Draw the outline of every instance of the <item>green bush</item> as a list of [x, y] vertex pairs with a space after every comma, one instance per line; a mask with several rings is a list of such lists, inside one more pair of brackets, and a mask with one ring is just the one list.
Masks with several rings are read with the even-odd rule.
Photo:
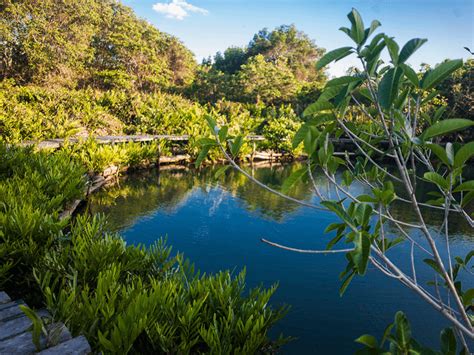
[[[273, 341], [268, 337], [268, 331], [286, 312], [286, 307], [274, 309], [267, 305], [277, 286], [267, 289], [257, 288], [245, 293], [245, 271], [234, 277], [227, 271], [212, 275], [202, 275], [180, 254], [171, 257], [171, 249], [161, 240], [151, 247], [128, 246], [119, 235], [108, 232], [104, 217], [78, 216], [71, 224], [70, 219], [60, 219], [59, 214], [69, 202], [84, 194], [86, 170], [81, 160], [80, 149], [88, 154], [95, 149], [109, 149], [118, 155], [124, 164], [136, 164], [154, 156], [158, 143], [149, 145], [129, 144], [110, 146], [93, 145], [89, 143], [75, 151], [66, 148], [53, 153], [44, 151], [37, 153], [31, 148], [0, 147], [0, 232], [0, 287], [16, 298], [23, 298], [32, 306], [47, 307], [54, 321], [65, 322], [74, 335], [85, 334], [94, 351], [106, 353], [150, 352], [171, 353], [271, 353], [288, 340], [283, 338]], [[108, 156], [101, 152], [102, 160], [92, 155], [88, 166], [99, 169], [99, 165], [108, 161]]]

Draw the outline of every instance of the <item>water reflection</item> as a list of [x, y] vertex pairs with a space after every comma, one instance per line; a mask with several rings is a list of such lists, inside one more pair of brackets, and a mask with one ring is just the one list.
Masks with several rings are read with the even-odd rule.
[[[177, 167], [173, 169], [159, 171], [155, 170], [142, 171], [124, 176], [114, 185], [91, 196], [89, 203], [89, 208], [92, 213], [106, 213], [109, 217], [110, 227], [114, 230], [121, 230], [130, 226], [139, 218], [154, 213], [159, 210], [170, 214], [185, 203], [190, 196], [198, 191], [207, 195], [213, 189], [223, 190], [214, 203], [219, 204], [227, 193], [239, 200], [244, 209], [263, 218], [279, 222], [296, 213], [302, 207], [292, 202], [279, 197], [250, 182], [246, 177], [234, 170], [230, 169], [218, 179], [214, 177], [219, 167], [209, 166], [198, 170], [191, 168]], [[287, 164], [283, 165], [266, 163], [255, 166], [248, 166], [244, 168], [256, 178], [272, 188], [279, 189], [287, 177], [303, 166], [299, 163]], [[458, 214], [452, 213], [450, 219], [450, 230], [452, 234], [452, 238], [463, 239], [474, 237], [474, 231], [464, 219]], [[409, 203], [397, 202], [391, 207], [391, 212], [394, 217], [403, 221], [413, 223], [417, 223], [417, 217]], [[313, 192], [309, 182], [300, 182], [291, 190], [290, 195], [300, 200], [317, 202], [317, 198]], [[434, 229], [439, 228], [443, 219], [443, 211], [430, 208], [422, 208], [427, 224]], [[322, 174], [316, 174], [315, 179], [318, 186], [324, 192], [330, 191], [335, 198], [334, 192]], [[421, 192], [419, 198], [423, 199], [427, 192], [432, 191], [432, 186], [420, 182], [418, 187]], [[351, 188], [352, 192], [356, 194], [366, 193], [361, 185], [354, 184]], [[393, 225], [390, 231], [398, 233]]]
[[[89, 204], [90, 211], [108, 213], [111, 229], [119, 230], [128, 242], [149, 245], [165, 233], [175, 251], [183, 251], [204, 273], [227, 269], [238, 270], [247, 267], [247, 284], [251, 287], [264, 283], [265, 287], [279, 281], [279, 288], [272, 302], [290, 304], [293, 310], [278, 324], [276, 331], [299, 338], [284, 349], [284, 353], [333, 353], [342, 354], [353, 353], [357, 346], [353, 340], [365, 332], [381, 337], [386, 325], [391, 322], [396, 311], [403, 310], [410, 317], [414, 332], [422, 343], [438, 347], [439, 331], [447, 323], [424, 302], [403, 286], [370, 267], [366, 276], [354, 280], [342, 299], [338, 294], [340, 283], [338, 277], [345, 264], [344, 255], [325, 256], [305, 255], [283, 251], [261, 243], [260, 238], [265, 237], [276, 242], [302, 248], [323, 249], [333, 236], [322, 233], [327, 225], [338, 220], [333, 214], [303, 207], [275, 195], [248, 181], [242, 174], [229, 170], [218, 180], [213, 179], [218, 167], [208, 167], [198, 170], [190, 169], [186, 170], [146, 171], [123, 177], [119, 183], [93, 195]], [[302, 165], [296, 164], [246, 167], [260, 181], [278, 189], [287, 177]], [[452, 255], [464, 255], [472, 249], [474, 237], [472, 230], [459, 216], [453, 215], [450, 224], [454, 237]], [[392, 260], [406, 269], [410, 269], [410, 244], [404, 243], [390, 252]], [[317, 199], [312, 192], [310, 184], [301, 182], [290, 192], [293, 197], [316, 203]], [[409, 204], [399, 203], [393, 206], [392, 213], [396, 218], [415, 222], [414, 214]], [[423, 282], [432, 278], [432, 271], [421, 261], [425, 256], [416, 251], [418, 281]], [[424, 210], [427, 221], [434, 230], [442, 220], [442, 211]], [[330, 191], [327, 181], [320, 174], [316, 174], [317, 184], [325, 191]], [[349, 188], [355, 194], [365, 193], [363, 186], [355, 184]], [[466, 287], [473, 287], [474, 278], [470, 277], [462, 280]], [[415, 238], [419, 231], [413, 229], [406, 231]], [[395, 235], [398, 231], [392, 226], [386, 225]]]

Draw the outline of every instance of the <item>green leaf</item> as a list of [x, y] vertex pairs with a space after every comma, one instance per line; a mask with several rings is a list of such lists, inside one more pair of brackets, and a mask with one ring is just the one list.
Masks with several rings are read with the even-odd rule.
[[292, 141], [292, 146], [294, 149], [297, 148], [304, 139], [308, 133], [309, 127], [307, 124], [303, 124], [298, 130], [295, 134]]
[[362, 44], [365, 38], [365, 30], [363, 21], [358, 11], [354, 8], [353, 8], [349, 14], [347, 16], [349, 19], [352, 25], [351, 30], [351, 37], [358, 45]]
[[386, 72], [379, 85], [378, 92], [378, 96], [381, 106], [386, 109], [390, 108], [390, 107], [397, 95], [400, 81], [400, 77], [403, 72], [400, 68], [392, 68]]
[[415, 38], [410, 40], [405, 44], [400, 52], [398, 60], [398, 64], [403, 63], [419, 48], [425, 43], [427, 42], [427, 39], [425, 39]]
[[416, 73], [409, 65], [405, 64], [401, 64], [400, 66], [403, 70], [404, 73], [407, 78], [415, 87], [419, 87], [419, 81], [418, 77]]
[[422, 133], [421, 138], [424, 140], [449, 133], [461, 130], [468, 127], [474, 126], [474, 121], [468, 119], [456, 118], [453, 118], [444, 120], [435, 123], [429, 127]]
[[352, 257], [358, 273], [360, 275], [365, 275], [367, 268], [370, 254], [370, 250], [371, 242], [368, 236], [361, 232], [357, 232], [356, 237], [354, 241], [355, 246], [354, 251], [351, 252]]
[[463, 63], [462, 59], [458, 59], [454, 60], [449, 60], [438, 65], [432, 70], [427, 72], [424, 77], [422, 81], [422, 88], [426, 90], [433, 88], [445, 79], [452, 73], [456, 70], [462, 67]]
[[431, 143], [429, 143], [424, 146], [428, 147], [444, 164], [445, 164], [449, 166], [450, 164], [445, 149], [439, 145], [437, 144]]
[[395, 317], [396, 331], [397, 338], [400, 344], [404, 347], [405, 347], [410, 343], [411, 337], [411, 328], [408, 320], [404, 314], [404, 313], [400, 311], [398, 312], [397, 312]]
[[195, 166], [198, 167], [199, 167], [205, 158], [206, 158], [211, 147], [210, 145], [205, 145], [203, 146], [202, 146], [201, 150], [195, 162]]
[[220, 142], [224, 142], [226, 140], [228, 132], [228, 126], [223, 126], [219, 131], [218, 135], [219, 139]]
[[230, 148], [231, 153], [234, 158], [238, 156], [240, 150], [244, 142], [243, 137], [240, 135], [235, 137], [233, 142]]
[[355, 275], [355, 271], [352, 271], [346, 278], [343, 282], [339, 290], [339, 293], [341, 297], [342, 297], [350, 283], [354, 277]]
[[375, 337], [366, 333], [355, 340], [355, 342], [365, 345], [370, 348], [375, 349], [378, 347], [378, 343]]
[[387, 46], [392, 62], [395, 65], [397, 65], [398, 61], [399, 54], [399, 48], [398, 44], [394, 41], [394, 39], [387, 36], [384, 36], [384, 40]]
[[456, 349], [457, 347], [455, 334], [451, 328], [446, 328], [441, 331], [440, 339], [441, 337], [441, 351], [443, 355], [456, 355]]
[[306, 175], [308, 171], [306, 167], [294, 171], [288, 178], [286, 178], [282, 185], [281, 189], [282, 193], [287, 194], [290, 189]]
[[329, 122], [333, 122], [335, 119], [335, 118], [334, 114], [330, 113], [322, 113], [318, 115], [316, 115], [307, 120], [307, 124], [312, 126], [316, 126], [316, 127]]
[[344, 76], [340, 77], [330, 80], [326, 83], [326, 87], [338, 86], [341, 85], [348, 84], [354, 82], [358, 82], [362, 81], [362, 79], [358, 77], [348, 76]]
[[428, 265], [440, 275], [443, 275], [443, 273], [440, 267], [439, 266], [434, 260], [430, 259], [424, 259], [423, 261]]
[[214, 176], [215, 179], [219, 179], [230, 167], [230, 165], [225, 165], [221, 167], [216, 171], [216, 172]]
[[208, 115], [206, 115], [205, 118], [212, 133], [214, 134], [216, 130], [216, 126], [217, 126], [216, 122], [212, 116]]
[[357, 228], [354, 226], [354, 222], [350, 216], [347, 213], [341, 206], [340, 204], [333, 201], [322, 201], [321, 204], [330, 210], [336, 213], [336, 215], [342, 219], [353, 231], [358, 232]]
[[462, 183], [456, 187], [453, 191], [453, 192], [470, 191], [474, 191], [474, 180], [470, 180], [463, 183]]
[[465, 162], [469, 161], [472, 156], [474, 156], [474, 141], [471, 141], [460, 148], [455, 155], [454, 162], [454, 168], [461, 167]]
[[443, 189], [446, 190], [449, 188], [449, 184], [445, 178], [444, 178], [439, 174], [435, 172], [426, 172], [424, 175], [424, 179], [433, 183], [434, 183]]
[[318, 61], [316, 65], [316, 69], [320, 70], [321, 69], [333, 61], [336, 61], [341, 59], [351, 54], [352, 52], [352, 47], [343, 47], [336, 49], [327, 53]]
[[313, 114], [324, 110], [328, 110], [334, 108], [334, 107], [330, 102], [326, 101], [321, 101], [319, 100], [314, 103], [310, 105], [305, 109], [303, 113], [303, 117], [309, 116]]
[[373, 20], [368, 30], [367, 29], [365, 35], [366, 39], [365, 37], [366, 40], [377, 28], [381, 26], [381, 23], [377, 20]]

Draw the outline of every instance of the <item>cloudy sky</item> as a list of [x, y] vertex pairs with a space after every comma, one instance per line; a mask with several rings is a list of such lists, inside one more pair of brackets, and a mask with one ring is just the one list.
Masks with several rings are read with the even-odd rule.
[[[401, 45], [408, 40], [415, 37], [428, 38], [428, 42], [411, 58], [411, 64], [417, 67], [422, 63], [436, 64], [446, 58], [468, 58], [469, 54], [463, 47], [467, 46], [474, 50], [474, 0], [272, 0], [255, 0], [251, 1], [235, 0], [122, 0], [124, 4], [133, 8], [139, 16], [146, 19], [161, 30], [177, 36], [194, 52], [198, 61], [230, 46], [245, 46], [257, 31], [265, 27], [271, 29], [283, 24], [295, 24], [297, 28], [307, 33], [318, 45], [329, 50], [350, 44], [346, 35], [337, 30], [342, 26], [348, 26], [346, 15], [353, 6], [360, 11], [366, 23], [377, 18], [382, 24], [382, 31], [396, 38]], [[356, 63], [355, 59], [347, 58], [333, 65], [330, 69], [331, 75], [342, 75], [347, 67]]]

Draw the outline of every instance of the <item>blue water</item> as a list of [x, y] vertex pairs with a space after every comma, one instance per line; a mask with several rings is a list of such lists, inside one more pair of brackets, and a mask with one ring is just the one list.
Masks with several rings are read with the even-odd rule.
[[[212, 272], [227, 269], [237, 272], [246, 266], [248, 286], [280, 284], [272, 300], [273, 305], [291, 304], [291, 312], [271, 331], [276, 337], [280, 332], [297, 338], [282, 349], [283, 354], [321, 353], [342, 354], [353, 353], [359, 346], [353, 340], [366, 332], [379, 338], [398, 310], [404, 311], [411, 321], [415, 337], [424, 345], [438, 347], [439, 331], [448, 324], [435, 311], [397, 281], [389, 278], [371, 267], [364, 278], [355, 278], [342, 298], [339, 295], [339, 274], [345, 267], [344, 255], [315, 255], [294, 253], [276, 248], [260, 242], [261, 238], [299, 248], [324, 249], [331, 236], [323, 232], [328, 224], [337, 220], [332, 214], [298, 206], [260, 189], [235, 172], [228, 172], [225, 177], [217, 181], [213, 177], [215, 168], [207, 168], [200, 171], [186, 170], [154, 171], [127, 176], [119, 184], [94, 195], [90, 205], [91, 211], [108, 213], [112, 229], [120, 231], [128, 243], [142, 243], [148, 246], [161, 236], [166, 236], [174, 251], [184, 252], [202, 272]], [[460, 218], [453, 218], [453, 255], [465, 255], [474, 246], [474, 233]], [[263, 167], [252, 170], [255, 177], [276, 188], [298, 166], [294, 165]], [[391, 253], [391, 258], [409, 270], [410, 246], [403, 244]], [[293, 196], [311, 201], [316, 199], [307, 184], [301, 182], [293, 191]], [[406, 220], [414, 219], [409, 205], [399, 205], [392, 213]], [[422, 264], [417, 264], [417, 278], [427, 280], [431, 273]], [[434, 229], [442, 217], [439, 213], [429, 212], [429, 221]], [[324, 190], [327, 186], [327, 182], [321, 178], [316, 181]], [[363, 193], [361, 186], [352, 186], [351, 191]], [[473, 284], [473, 278], [467, 278], [463, 281]], [[417, 232], [411, 231], [412, 235], [417, 238]]]

